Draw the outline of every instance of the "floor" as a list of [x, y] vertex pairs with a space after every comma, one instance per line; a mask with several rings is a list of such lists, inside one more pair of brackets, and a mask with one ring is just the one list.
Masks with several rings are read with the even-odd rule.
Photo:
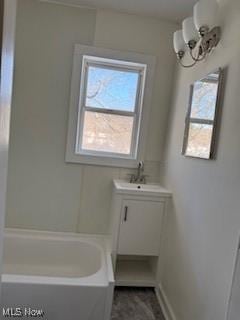
[[159, 304], [155, 294], [154, 290], [150, 288], [131, 288], [119, 287], [115, 289], [114, 300], [112, 314], [111, 320], [165, 320], [163, 315]]

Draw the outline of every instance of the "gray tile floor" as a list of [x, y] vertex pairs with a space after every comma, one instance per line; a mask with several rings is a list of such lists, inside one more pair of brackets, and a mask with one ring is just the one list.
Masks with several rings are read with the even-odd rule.
[[163, 315], [159, 304], [156, 297], [154, 290], [150, 288], [138, 288], [117, 287], [115, 290], [113, 307], [112, 312], [112, 320], [165, 320]]

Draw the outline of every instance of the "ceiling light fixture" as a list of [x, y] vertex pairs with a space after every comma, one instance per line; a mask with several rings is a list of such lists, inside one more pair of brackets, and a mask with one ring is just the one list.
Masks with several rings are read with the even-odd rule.
[[[216, 26], [216, 18], [218, 10], [218, 3], [214, 0], [201, 0], [195, 4], [193, 12], [193, 17], [189, 17], [184, 20], [182, 24], [182, 29], [175, 32], [173, 38], [174, 49], [176, 53], [178, 61], [182, 66], [187, 68], [192, 67], [197, 64], [197, 62], [204, 60], [209, 53], [217, 46], [220, 40], [221, 36], [221, 28], [218, 26]], [[187, 66], [183, 62], [183, 58], [188, 50], [190, 55], [193, 62]]]

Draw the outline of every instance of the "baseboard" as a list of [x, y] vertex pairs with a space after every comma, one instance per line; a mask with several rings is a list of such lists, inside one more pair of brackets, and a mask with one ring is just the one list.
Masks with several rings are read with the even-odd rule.
[[174, 312], [172, 307], [168, 299], [166, 294], [165, 294], [164, 290], [161, 285], [160, 283], [156, 288], [155, 286], [155, 291], [159, 302], [164, 316], [165, 318], [165, 320], [177, 320], [177, 319]]

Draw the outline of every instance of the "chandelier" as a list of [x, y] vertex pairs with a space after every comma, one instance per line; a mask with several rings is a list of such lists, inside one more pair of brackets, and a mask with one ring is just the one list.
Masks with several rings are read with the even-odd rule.
[[[182, 24], [182, 29], [175, 32], [173, 39], [174, 49], [176, 53], [178, 61], [183, 67], [187, 68], [192, 67], [200, 61], [204, 60], [207, 56], [218, 44], [220, 40], [221, 36], [221, 28], [215, 25], [216, 21], [216, 17], [218, 13], [219, 7], [218, 3], [214, 0], [201, 0], [195, 4], [193, 12], [193, 17], [189, 17], [184, 20]], [[192, 60], [192, 61], [189, 65], [183, 64], [183, 59], [187, 52], [188, 52]]]

